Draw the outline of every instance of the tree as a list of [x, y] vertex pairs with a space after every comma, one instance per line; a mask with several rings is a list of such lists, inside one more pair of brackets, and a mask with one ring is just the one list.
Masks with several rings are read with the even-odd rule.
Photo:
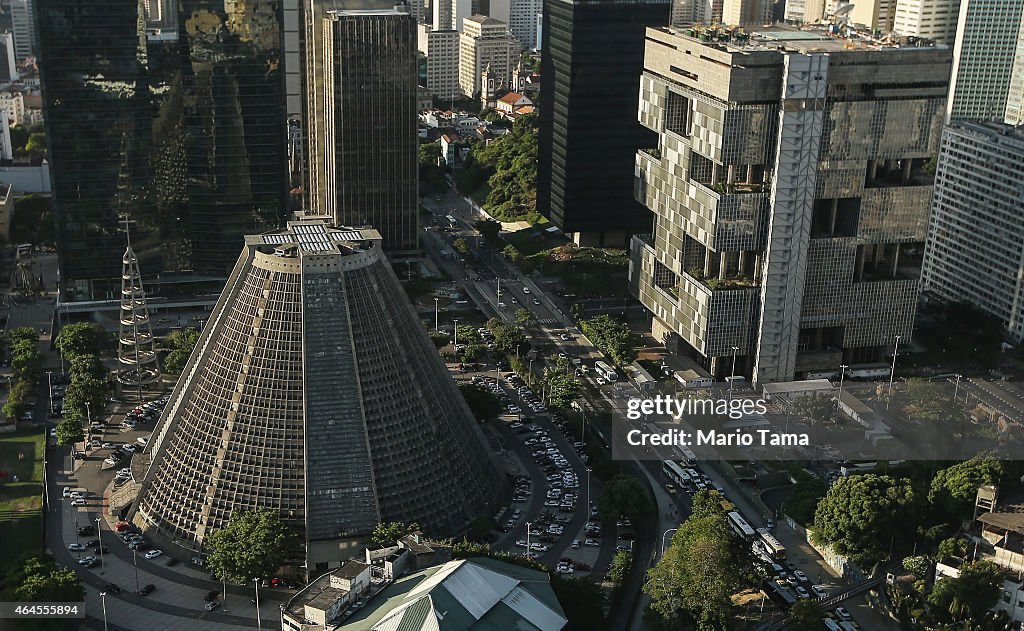
[[603, 611], [607, 600], [605, 594], [598, 585], [588, 579], [576, 578], [564, 578], [556, 575], [551, 577], [551, 587], [569, 622], [564, 631], [589, 631], [606, 627]]
[[521, 326], [525, 326], [535, 321], [536, 317], [532, 312], [525, 308], [518, 308], [514, 315], [515, 322]]
[[608, 573], [608, 577], [617, 588], [622, 585], [629, 573], [632, 562], [632, 554], [627, 551], [620, 550], [614, 556]]
[[654, 512], [654, 506], [646, 489], [637, 477], [627, 474], [618, 474], [605, 484], [598, 502], [600, 512], [606, 519], [617, 520], [620, 515], [628, 517], [632, 521], [638, 521]]
[[105, 380], [107, 375], [107, 371], [99, 356], [94, 354], [81, 354], [70, 356], [70, 376], [72, 383], [83, 379], [100, 380]]
[[454, 241], [452, 245], [454, 250], [456, 251], [464, 257], [470, 256], [471, 252], [470, 247], [468, 243], [465, 239], [460, 237]]
[[617, 365], [622, 366], [631, 362], [637, 358], [636, 337], [632, 334], [627, 325], [606, 314], [603, 314], [589, 320], [583, 320], [580, 324], [583, 331], [589, 339]]
[[11, 240], [16, 243], [51, 243], [55, 241], [55, 222], [52, 214], [50, 198], [37, 194], [29, 194], [15, 201], [11, 221]]
[[998, 483], [1003, 473], [1003, 463], [993, 459], [980, 459], [976, 458], [953, 465], [937, 472], [931, 483], [928, 499], [941, 514], [947, 516], [947, 521], [957, 521], [970, 515], [978, 488], [983, 485]]
[[109, 381], [87, 377], [72, 380], [66, 391], [63, 407], [63, 414], [65, 419], [71, 419], [80, 422], [90, 418], [93, 413], [100, 414], [105, 408], [110, 388]]
[[741, 581], [740, 565], [736, 556], [731, 531], [723, 514], [692, 514], [680, 525], [662, 559], [648, 573], [648, 579], [643, 589], [651, 597], [651, 607], [669, 622], [677, 620], [681, 611], [686, 611], [693, 617], [699, 630], [716, 630], [728, 628], [730, 597]]
[[793, 401], [793, 411], [817, 424], [822, 424], [834, 420], [836, 409], [836, 402], [830, 394], [822, 394], [815, 392], [797, 397]]
[[545, 378], [547, 385], [547, 398], [549, 406], [565, 408], [580, 397], [580, 384], [571, 374], [559, 373], [548, 375], [546, 370]]
[[784, 512], [802, 525], [813, 524], [815, 511], [819, 502], [825, 495], [829, 486], [821, 479], [800, 468], [793, 474], [796, 481], [792, 495], [784, 502], [783, 507]]
[[180, 374], [184, 369], [187, 362], [199, 340], [200, 335], [198, 330], [192, 327], [188, 327], [171, 333], [165, 339], [165, 343], [171, 346], [172, 350], [164, 359], [164, 370], [170, 374]]
[[264, 577], [274, 573], [292, 554], [297, 544], [297, 537], [282, 521], [276, 511], [263, 507], [250, 511], [234, 510], [225, 526], [209, 535], [206, 541], [211, 552], [207, 562], [211, 570], [219, 576], [233, 581], [248, 582], [254, 577]]
[[932, 561], [927, 555], [919, 555], [904, 558], [902, 564], [905, 569], [919, 579], [926, 579], [931, 573], [932, 565]]
[[57, 424], [56, 431], [56, 438], [59, 445], [70, 445], [84, 440], [84, 435], [80, 420], [72, 418], [65, 417]]
[[498, 242], [500, 239], [501, 225], [499, 222], [489, 219], [483, 219], [475, 222], [474, 226], [481, 235], [489, 242]]
[[998, 602], [1002, 592], [1003, 571], [1000, 567], [989, 561], [975, 561], [961, 566], [959, 578], [945, 577], [938, 580], [927, 599], [930, 605], [941, 611], [948, 613], [955, 620], [973, 620], [978, 619]]
[[421, 529], [418, 523], [389, 522], [376, 525], [370, 539], [371, 543], [380, 546], [389, 546], [394, 545], [400, 538], [418, 531]]
[[468, 383], [459, 383], [458, 386], [467, 404], [477, 420], [481, 421], [492, 420], [496, 418], [502, 413], [504, 409], [500, 402], [491, 392], [484, 388], [474, 384]]
[[[837, 553], [850, 557], [863, 567], [868, 567], [886, 557], [891, 546], [907, 542], [914, 535], [919, 517], [920, 502], [909, 480], [874, 474], [840, 477], [830, 488], [817, 507], [814, 522], [814, 536], [822, 543], [831, 544]], [[901, 524], [901, 528], [893, 529], [892, 524]]]
[[21, 564], [21, 571], [12, 577], [13, 595], [18, 601], [25, 602], [49, 601], [54, 602], [82, 602], [85, 597], [85, 591], [77, 574], [72, 570], [57, 566], [49, 556], [36, 556], [31, 557]]
[[461, 352], [463, 361], [468, 362], [474, 362], [484, 354], [484, 347], [477, 343], [470, 343], [465, 345]]
[[823, 628], [823, 613], [819, 607], [814, 601], [807, 599], [802, 599], [793, 604], [789, 611], [789, 617], [786, 627], [787, 631], [821, 631]]
[[465, 325], [458, 325], [456, 328], [456, 339], [459, 344], [477, 344], [481, 342], [481, 337], [477, 330], [471, 326]]
[[488, 324], [488, 328], [494, 336], [494, 341], [497, 348], [503, 352], [510, 354], [518, 354], [528, 349], [528, 345], [526, 335], [519, 326], [502, 323], [493, 318]]
[[958, 435], [962, 433], [967, 422], [967, 413], [963, 402], [952, 397], [953, 393], [948, 385], [919, 378], [910, 378], [902, 389], [913, 408], [912, 417], [915, 421], [933, 425], [938, 432], [945, 435], [940, 439], [948, 442], [950, 435]]
[[46, 133], [38, 132], [30, 134], [25, 146], [25, 150], [30, 153], [45, 154], [47, 150]]
[[964, 539], [957, 537], [951, 537], [941, 541], [938, 546], [937, 555], [939, 559], [947, 557], [957, 557], [962, 558], [967, 554], [968, 548], [968, 542]]
[[692, 502], [691, 515], [700, 518], [707, 517], [724, 516], [725, 512], [721, 504], [721, 498], [717, 493], [713, 493], [708, 490], [698, 490], [692, 497]]
[[55, 346], [66, 358], [71, 359], [80, 355], [99, 355], [108, 346], [109, 336], [99, 323], [72, 323], [62, 327], [55, 341]]
[[574, 321], [579, 322], [582, 320], [585, 313], [585, 309], [582, 303], [577, 302], [570, 305], [570, 316]]

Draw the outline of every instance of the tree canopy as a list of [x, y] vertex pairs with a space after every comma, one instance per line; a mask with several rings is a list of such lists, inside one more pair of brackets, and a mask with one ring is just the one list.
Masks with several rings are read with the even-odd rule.
[[170, 374], [180, 374], [183, 370], [197, 343], [200, 335], [198, 330], [192, 327], [171, 332], [165, 338], [165, 343], [173, 348], [164, 359], [164, 370]]
[[[886, 557], [891, 547], [907, 541], [914, 536], [916, 529], [912, 526], [919, 521], [920, 498], [916, 494], [910, 480], [875, 474], [864, 474], [838, 478], [816, 508], [814, 523], [814, 536], [822, 543], [831, 544], [838, 553], [849, 557], [863, 567], [869, 567]], [[893, 528], [893, 524], [902, 524], [902, 528]]]
[[504, 409], [499, 400], [488, 390], [475, 384], [467, 383], [459, 383], [458, 387], [473, 414], [478, 421], [494, 420], [502, 413]]
[[617, 474], [609, 481], [604, 484], [601, 496], [598, 501], [598, 506], [601, 513], [606, 519], [615, 520], [620, 516], [625, 516], [635, 522], [653, 513], [655, 509], [654, 505], [646, 489], [637, 477], [627, 474]]
[[672, 543], [656, 566], [649, 571], [644, 590], [651, 598], [651, 607], [667, 621], [678, 620], [681, 611], [687, 611], [700, 631], [716, 631], [728, 628], [731, 597], [741, 580], [741, 569], [732, 540], [732, 534], [724, 514], [720, 510], [716, 515], [710, 507], [690, 516], [681, 524], [672, 539]]
[[252, 511], [235, 510], [224, 527], [211, 533], [206, 541], [211, 551], [207, 564], [213, 572], [230, 580], [248, 581], [255, 577], [265, 577], [273, 573], [290, 557], [298, 542], [296, 535], [281, 520], [277, 512], [267, 508], [260, 507]]
[[457, 188], [466, 195], [472, 194], [485, 183], [489, 186], [489, 192], [482, 206], [490, 215], [502, 220], [517, 220], [536, 215], [537, 145], [537, 119], [535, 115], [527, 115], [517, 119], [511, 132], [497, 138], [488, 144], [479, 143], [474, 145], [456, 178]]
[[978, 619], [998, 602], [1002, 592], [1003, 576], [1004, 572], [1000, 567], [989, 561], [975, 561], [961, 566], [959, 578], [945, 577], [938, 580], [928, 598], [928, 602], [936, 610], [948, 615], [954, 620], [969, 620]]
[[636, 344], [637, 340], [626, 324], [606, 314], [602, 314], [591, 319], [581, 321], [580, 326], [586, 336], [619, 367], [634, 361], [637, 356]]
[[931, 482], [928, 499], [938, 511], [951, 520], [969, 516], [979, 486], [998, 482], [1003, 473], [1003, 462], [991, 459], [974, 459], [958, 463], [938, 471]]
[[819, 424], [823, 424], [834, 419], [837, 405], [835, 399], [829, 394], [821, 394], [817, 392], [813, 392], [795, 398], [792, 403], [792, 410], [799, 415], [809, 419], [814, 423]]
[[787, 631], [821, 631], [823, 628], [823, 613], [821, 609], [814, 601], [807, 599], [802, 599], [793, 604], [789, 611], [789, 617], [786, 626]]
[[72, 359], [78, 356], [87, 355], [99, 356], [109, 344], [110, 336], [99, 324], [91, 323], [74, 323], [63, 326], [55, 340], [55, 346], [66, 358]]
[[421, 530], [419, 524], [414, 522], [410, 523], [398, 522], [387, 522], [378, 524], [375, 528], [371, 536], [371, 543], [380, 546], [387, 546], [394, 545], [397, 540], [404, 536], [415, 532]]
[[504, 323], [496, 318], [493, 318], [487, 322], [487, 327], [494, 336], [494, 341], [497, 348], [504, 353], [513, 354], [518, 354], [527, 351], [529, 346], [525, 333], [520, 326]]

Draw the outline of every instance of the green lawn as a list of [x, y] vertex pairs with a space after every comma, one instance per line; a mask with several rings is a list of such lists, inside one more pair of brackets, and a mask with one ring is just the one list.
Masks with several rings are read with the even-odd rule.
[[[45, 430], [34, 431], [0, 435], [0, 491], [0, 539], [4, 544], [4, 548], [17, 553], [0, 557], [0, 576], [7, 572], [6, 563], [10, 563], [23, 552], [40, 550], [42, 546], [41, 522], [43, 459], [45, 451]], [[18, 482], [13, 482], [14, 476], [18, 477]]]

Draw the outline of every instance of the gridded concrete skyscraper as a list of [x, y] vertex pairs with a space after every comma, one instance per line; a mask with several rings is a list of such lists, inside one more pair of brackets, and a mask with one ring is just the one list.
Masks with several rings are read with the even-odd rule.
[[673, 349], [701, 360], [719, 377], [728, 376], [735, 356], [737, 373], [751, 374], [757, 382], [783, 381], [804, 375], [838, 374], [840, 365], [887, 361], [897, 334], [906, 342], [912, 330], [933, 180], [930, 164], [938, 148], [951, 60], [949, 48], [883, 47], [862, 39], [836, 39], [821, 29], [770, 28], [754, 33], [696, 28], [680, 33], [648, 28], [645, 65], [640, 88], [640, 122], [660, 135], [657, 144], [636, 153], [636, 195], [656, 216], [653, 233], [631, 240], [630, 288], [654, 314], [654, 332]]
[[437, 537], [457, 534], [482, 512], [500, 484], [485, 438], [408, 301], [380, 247], [380, 234], [371, 229], [330, 228], [322, 219], [290, 222], [284, 231], [246, 237], [246, 244], [144, 455], [151, 458], [132, 519], [144, 529], [200, 550], [212, 531], [224, 526], [233, 511], [269, 507], [306, 534], [306, 567], [311, 571], [338, 564], [382, 521], [417, 522]]

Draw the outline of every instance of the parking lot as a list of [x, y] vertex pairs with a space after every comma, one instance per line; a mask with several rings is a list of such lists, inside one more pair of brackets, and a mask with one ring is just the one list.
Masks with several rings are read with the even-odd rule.
[[615, 539], [605, 537], [596, 503], [601, 490], [599, 481], [590, 478], [584, 444], [578, 432], [560, 412], [548, 410], [541, 399], [513, 372], [496, 378], [493, 373], [470, 376], [471, 381], [490, 390], [507, 409], [496, 425], [508, 452], [519, 461], [519, 473], [515, 476], [512, 503], [495, 513], [494, 521], [501, 534], [494, 545], [497, 550], [516, 551], [544, 563], [563, 576], [592, 576], [603, 581], [615, 549]]

